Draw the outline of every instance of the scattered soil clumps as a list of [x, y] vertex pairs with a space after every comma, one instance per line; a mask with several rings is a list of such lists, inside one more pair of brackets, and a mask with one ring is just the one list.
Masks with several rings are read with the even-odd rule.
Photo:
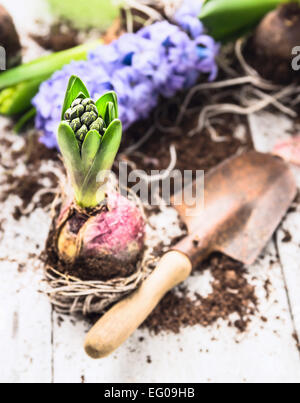
[[[14, 214], [14, 219], [19, 220], [24, 213], [24, 212], [31, 203], [37, 192], [46, 187], [50, 189], [54, 189], [58, 188], [58, 179], [56, 175], [50, 171], [44, 172], [41, 169], [43, 162], [52, 160], [59, 164], [59, 158], [56, 151], [47, 149], [44, 145], [39, 142], [37, 134], [32, 134], [25, 138], [24, 146], [20, 149], [16, 151], [10, 151], [13, 145], [8, 139], [6, 146], [11, 153], [10, 157], [11, 161], [15, 161], [16, 164], [23, 164], [27, 167], [17, 175], [7, 166], [6, 184], [8, 185], [7, 190], [2, 193], [0, 197], [0, 202], [5, 200], [10, 195], [17, 195], [22, 201], [22, 208], [16, 207]], [[55, 196], [54, 192], [45, 193], [40, 196], [39, 201], [35, 204], [35, 208], [41, 207], [44, 208], [50, 205], [53, 201]], [[5, 164], [0, 157], [0, 162], [4, 167]], [[32, 213], [29, 210], [28, 214]]]
[[[230, 327], [234, 326], [240, 332], [245, 332], [252, 316], [257, 312], [257, 300], [255, 294], [255, 288], [249, 284], [245, 276], [246, 271], [242, 264], [220, 254], [214, 254], [195, 271], [210, 270], [213, 277], [212, 288], [213, 290], [206, 298], [196, 293], [193, 299], [188, 295], [188, 289], [181, 287], [168, 293], [144, 323], [142, 326], [147, 328], [152, 332], [156, 334], [166, 331], [170, 331], [175, 333], [179, 333], [182, 327], [201, 325], [206, 327], [214, 324], [220, 319], [227, 320]], [[231, 314], [238, 315], [238, 319], [231, 321]]]

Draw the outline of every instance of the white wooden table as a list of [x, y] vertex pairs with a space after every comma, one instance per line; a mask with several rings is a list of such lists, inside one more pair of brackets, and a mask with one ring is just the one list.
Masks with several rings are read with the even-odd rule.
[[[298, 205], [297, 211], [289, 214], [259, 261], [251, 267], [249, 276], [256, 285], [256, 293], [259, 299], [259, 312], [250, 325], [247, 332], [241, 336], [221, 321], [217, 325], [207, 328], [197, 326], [183, 330], [180, 335], [168, 334], [152, 336], [145, 330], [139, 330], [113, 355], [100, 361], [93, 361], [86, 356], [83, 350], [83, 340], [89, 325], [64, 316], [63, 323], [52, 309], [47, 297], [39, 292], [42, 275], [41, 269], [34, 267], [34, 258], [26, 263], [26, 267], [23, 271], [13, 259], [22, 260], [24, 244], [31, 245], [33, 255], [42, 250], [50, 220], [42, 210], [37, 210], [28, 218], [23, 218], [8, 228], [0, 241], [0, 382], [70, 383], [113, 382], [300, 382], [300, 356], [293, 334], [300, 334], [300, 214]], [[275, 138], [282, 135], [282, 131], [275, 128], [290, 124], [283, 116], [277, 117], [277, 124], [271, 123], [275, 116], [269, 116], [267, 121], [264, 116], [251, 116], [249, 120], [257, 150], [269, 151]], [[206, 273], [186, 281], [201, 292], [207, 287]], [[13, 253], [7, 256], [8, 244], [17, 233]], [[283, 243], [284, 230], [288, 230], [293, 237], [290, 243]], [[16, 9], [16, 3], [24, 7], [24, 2], [8, 0], [10, 10]], [[270, 296], [267, 300], [264, 286], [266, 279], [270, 281]], [[300, 187], [300, 172], [295, 171]], [[261, 316], [267, 317], [268, 322], [262, 322]], [[142, 335], [145, 341], [138, 341]]]

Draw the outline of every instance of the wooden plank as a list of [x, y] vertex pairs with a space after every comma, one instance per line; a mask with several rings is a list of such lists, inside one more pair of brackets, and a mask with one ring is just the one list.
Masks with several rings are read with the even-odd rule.
[[[264, 153], [272, 152], [273, 148], [278, 142], [289, 139], [294, 130], [294, 120], [279, 112], [275, 114], [267, 111], [263, 111], [256, 114], [250, 115], [248, 119], [254, 146], [257, 151]], [[291, 164], [291, 168], [295, 175], [298, 187], [300, 188], [300, 178], [299, 169]]]
[[45, 234], [41, 230], [40, 220], [45, 219], [44, 214], [41, 210], [37, 210], [29, 219], [23, 218], [14, 224], [10, 218], [8, 223], [2, 223], [4, 231], [0, 246], [0, 294], [2, 299], [0, 306], [0, 337], [1, 341], [0, 352], [1, 361], [0, 370], [0, 381], [7, 383], [50, 383], [52, 378], [52, 351], [51, 336], [52, 332], [51, 315], [51, 307], [46, 296], [39, 292], [42, 271], [35, 266], [36, 259], [29, 257], [32, 252], [32, 257], [41, 251]]
[[[294, 320], [295, 330], [300, 338], [300, 252], [300, 206], [295, 205], [296, 212], [289, 213], [276, 236], [278, 250], [284, 274], [290, 306], [291, 314]], [[293, 120], [280, 113], [275, 115], [269, 112], [261, 112], [261, 113], [249, 116], [249, 122], [255, 147], [258, 151], [265, 152], [270, 152], [278, 141], [290, 138], [293, 131], [294, 124]], [[291, 165], [299, 190], [300, 188], [300, 168]], [[286, 242], [290, 235], [291, 241]]]
[[275, 114], [267, 111], [263, 111], [258, 113], [250, 115], [248, 119], [252, 137], [255, 149], [260, 152], [266, 153], [271, 152], [277, 142], [280, 141], [285, 140], [290, 138], [292, 129], [294, 124], [292, 119], [281, 113], [277, 112]]
[[299, 205], [297, 211], [289, 214], [277, 234], [277, 243], [280, 259], [283, 266], [286, 284], [288, 291], [292, 313], [298, 338], [300, 341], [300, 213]]
[[84, 335], [87, 329], [88, 325], [84, 322], [75, 318], [71, 318], [67, 316], [61, 316], [54, 312], [53, 321], [53, 356], [54, 374], [53, 383], [82, 383], [85, 378], [85, 369], [87, 360], [84, 352], [82, 346]]
[[[0, 293], [1, 297], [0, 312], [0, 338], [1, 342], [0, 353], [1, 360], [0, 369], [0, 382], [11, 383], [21, 382], [26, 383], [49, 383], [52, 379], [52, 309], [47, 297], [39, 292], [40, 282], [43, 277], [42, 269], [35, 265], [38, 261], [37, 256], [43, 249], [50, 223], [49, 218], [43, 211], [38, 209], [28, 218], [22, 217], [21, 221], [14, 221], [12, 217], [15, 206], [22, 203], [15, 197], [10, 197], [5, 203], [1, 203], [0, 220], [3, 230], [0, 234]], [[45, 0], [28, 0], [25, 7], [20, 7], [20, 0], [4, 0], [0, 1], [12, 15], [23, 46], [23, 61], [27, 61], [46, 53], [29, 37], [28, 33], [38, 32], [42, 35], [41, 28], [36, 22], [42, 16], [44, 22], [50, 23], [53, 19], [48, 11], [49, 6]], [[8, 120], [1, 117], [0, 121], [1, 127], [9, 124]], [[0, 177], [2, 172], [0, 166]]]

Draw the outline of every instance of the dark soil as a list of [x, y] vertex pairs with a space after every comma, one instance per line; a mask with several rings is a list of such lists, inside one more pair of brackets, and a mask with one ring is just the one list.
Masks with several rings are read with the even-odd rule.
[[39, 137], [37, 133], [31, 133], [25, 137], [25, 145], [23, 149], [18, 152], [14, 152], [12, 155], [16, 160], [21, 156], [26, 156], [26, 163], [33, 168], [39, 168], [42, 161], [52, 160], [57, 162], [60, 161], [60, 157], [56, 150], [47, 148], [39, 141]]
[[[30, 204], [36, 192], [44, 187], [40, 184], [41, 179], [47, 178], [51, 181], [53, 189], [58, 186], [56, 175], [50, 173], [44, 174], [40, 172], [41, 161], [51, 159], [59, 161], [59, 158], [57, 152], [47, 149], [45, 146], [38, 142], [38, 136], [34, 134], [27, 137], [24, 148], [18, 152], [13, 153], [12, 156], [15, 159], [16, 163], [21, 156], [26, 156], [27, 173], [23, 176], [14, 177], [13, 175], [9, 174], [7, 176], [7, 183], [11, 186], [10, 190], [0, 196], [0, 202], [6, 199], [11, 194], [19, 196], [23, 202], [22, 208], [26, 208]], [[44, 194], [36, 205], [36, 207], [45, 207], [52, 203], [54, 196], [53, 194]], [[15, 220], [19, 220], [22, 215], [21, 209], [16, 208], [14, 215]], [[8, 148], [11, 144], [9, 140], [7, 141]], [[0, 157], [0, 164], [1, 162], [1, 155]]]
[[283, 230], [284, 232], [284, 238], [282, 240], [283, 243], [288, 243], [292, 241], [292, 236], [289, 231], [285, 230]]
[[[193, 300], [187, 296], [187, 290], [183, 287], [179, 287], [178, 290], [169, 292], [144, 323], [142, 327], [146, 327], [152, 332], [157, 334], [163, 331], [171, 331], [178, 334], [183, 327], [197, 325], [210, 326], [220, 319], [229, 320], [229, 326], [233, 326], [241, 332], [245, 332], [252, 316], [256, 313], [256, 306], [257, 302], [255, 294], [255, 288], [248, 283], [245, 277], [246, 271], [241, 263], [235, 261], [220, 254], [214, 254], [196, 270], [201, 271], [210, 269], [214, 279], [212, 283], [213, 292], [205, 298], [196, 294]], [[229, 318], [232, 313], [238, 314], [239, 319], [232, 323]]]
[[[162, 170], [168, 168], [170, 161], [170, 146], [175, 145], [177, 152], [177, 160], [176, 169], [183, 171], [187, 169], [192, 170], [204, 170], [206, 174], [211, 169], [228, 158], [234, 155], [240, 150], [248, 150], [253, 149], [252, 140], [248, 132], [245, 144], [234, 137], [233, 133], [239, 123], [244, 123], [247, 128], [246, 118], [229, 115], [223, 117], [224, 123], [215, 126], [219, 136], [226, 136], [227, 141], [223, 142], [214, 142], [206, 129], [201, 133], [192, 137], [187, 136], [189, 129], [193, 127], [198, 116], [191, 117], [179, 127], [177, 133], [163, 133], [157, 130], [149, 140], [137, 152], [129, 157], [136, 163], [138, 169], [142, 169], [149, 173], [153, 170]], [[137, 124], [125, 134], [124, 142], [128, 145], [135, 142], [144, 135], [151, 122], [144, 122], [141, 124]], [[165, 123], [170, 124], [170, 120]]]
[[13, 67], [21, 63], [21, 46], [18, 34], [17, 32], [12, 18], [4, 7], [0, 4], [0, 46], [4, 47], [6, 51], [7, 63], [7, 68]]
[[78, 35], [78, 31], [70, 26], [68, 23], [62, 22], [57, 22], [51, 26], [47, 35], [41, 36], [32, 34], [31, 37], [42, 47], [48, 50], [51, 50], [55, 52], [65, 50], [79, 45]]
[[100, 280], [105, 281], [120, 277], [123, 278], [129, 277], [131, 275], [136, 271], [136, 264], [127, 264], [112, 257], [104, 256], [100, 258], [91, 257], [79, 258], [72, 267], [67, 267], [68, 274], [73, 275], [83, 280], [89, 281], [90, 280]]
[[[54, 51], [55, 52], [62, 51], [77, 46], [82, 43], [82, 39], [80, 38], [79, 31], [75, 28], [72, 25], [69, 21], [57, 21], [49, 28], [49, 32], [45, 35], [41, 36], [41, 35], [32, 34], [31, 36], [39, 45], [45, 49]], [[119, 37], [124, 31], [119, 20], [117, 18], [111, 26], [104, 34], [99, 32], [99, 37], [101, 36], [104, 43], [108, 44]], [[89, 34], [89, 28], [85, 32], [86, 36]]]
[[296, 343], [296, 346], [300, 353], [300, 343], [297, 333], [295, 333], [297, 332], [293, 333], [292, 337], [293, 337]]

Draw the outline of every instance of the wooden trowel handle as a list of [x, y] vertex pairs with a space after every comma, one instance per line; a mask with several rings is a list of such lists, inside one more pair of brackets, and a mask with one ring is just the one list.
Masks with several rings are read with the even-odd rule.
[[183, 281], [190, 275], [192, 268], [190, 260], [181, 252], [171, 251], [166, 254], [161, 260], [156, 268], [153, 272], [134, 293], [122, 300], [111, 309], [95, 324], [86, 337], [85, 346], [86, 353], [92, 358], [97, 359], [105, 357], [112, 353], [116, 349], [139, 327], [153, 310], [164, 295], [174, 287]]

